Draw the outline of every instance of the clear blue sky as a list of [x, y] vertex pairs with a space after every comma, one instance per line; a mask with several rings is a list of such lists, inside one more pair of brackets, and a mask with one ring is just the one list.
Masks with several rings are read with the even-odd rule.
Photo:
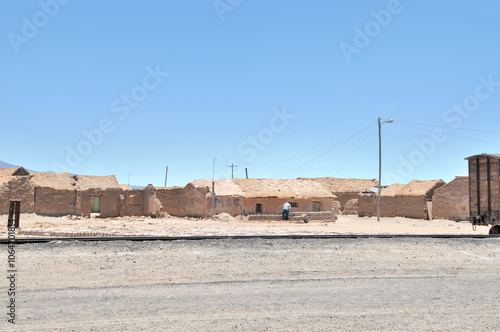
[[163, 185], [167, 164], [169, 168], [168, 185], [184, 185], [196, 178], [211, 178], [213, 164], [216, 178], [231, 177], [230, 163], [236, 163], [235, 177], [244, 177], [246, 167], [250, 177], [273, 178], [317, 177], [378, 178], [378, 140], [377, 117], [395, 120], [382, 125], [383, 153], [383, 184], [432, 179], [452, 180], [454, 175], [467, 175], [466, 156], [481, 153], [500, 153], [500, 75], [499, 60], [500, 2], [492, 0], [451, 2], [423, 0], [380, 1], [232, 0], [92, 1], [42, 0], [38, 1], [3, 1], [0, 16], [0, 35], [1, 139], [0, 160], [40, 171], [50, 170], [99, 175], [115, 174], [121, 183]]

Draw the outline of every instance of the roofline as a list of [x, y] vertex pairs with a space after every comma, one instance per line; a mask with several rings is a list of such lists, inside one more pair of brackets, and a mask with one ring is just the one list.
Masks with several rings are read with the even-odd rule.
[[500, 154], [495, 154], [481, 153], [483, 154], [479, 154], [471, 156], [465, 158], [463, 159], [467, 160], [478, 157], [483, 156], [491, 157], [495, 159], [500, 160]]

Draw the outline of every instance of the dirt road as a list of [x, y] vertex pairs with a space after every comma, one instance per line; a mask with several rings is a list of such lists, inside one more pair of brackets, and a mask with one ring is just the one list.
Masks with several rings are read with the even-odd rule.
[[53, 242], [46, 244], [26, 244], [16, 246], [16, 258], [18, 265], [16, 326], [8, 324], [4, 314], [0, 329], [24, 331], [265, 331], [402, 331], [500, 331], [500, 238], [484, 239], [367, 238], [363, 239], [323, 239], [319, 240], [263, 239], [156, 242]]

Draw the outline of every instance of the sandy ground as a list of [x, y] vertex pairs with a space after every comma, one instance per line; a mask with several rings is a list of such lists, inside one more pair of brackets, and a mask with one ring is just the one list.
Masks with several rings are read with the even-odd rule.
[[[33, 214], [21, 214], [18, 237], [44, 236], [65, 237], [112, 236], [194, 236], [217, 235], [280, 235], [295, 234], [299, 235], [308, 234], [479, 234], [488, 234], [489, 227], [479, 226], [474, 232], [469, 222], [456, 222], [448, 220], [437, 220], [429, 221], [416, 219], [398, 218], [383, 218], [378, 223], [375, 217], [339, 216], [336, 222], [309, 221], [309, 223], [299, 222], [273, 221], [248, 221], [244, 218], [222, 218], [222, 220], [214, 220], [170, 217], [159, 219], [144, 217], [101, 218], [59, 217], [46, 217]], [[0, 231], [0, 238], [7, 238], [7, 230], [4, 226]], [[0, 215], [0, 219], [7, 225], [7, 215]]]

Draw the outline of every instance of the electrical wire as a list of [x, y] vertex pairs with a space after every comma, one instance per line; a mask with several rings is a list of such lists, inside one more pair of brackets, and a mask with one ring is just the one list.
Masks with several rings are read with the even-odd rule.
[[341, 146], [368, 129], [373, 126], [376, 122], [374, 122], [360, 131], [353, 135], [329, 147], [329, 150], [317, 157], [311, 160], [292, 169], [277, 175], [271, 178], [277, 178], [283, 175], [291, 172], [301, 168], [317, 160]]
[[[496, 145], [500, 145], [499, 143], [491, 142], [477, 139], [466, 137], [461, 136], [447, 133], [445, 133], [445, 135], [473, 141], [490, 144]], [[408, 127], [421, 130], [433, 132], [433, 130], [429, 129], [421, 128], [409, 125], [396, 122], [393, 122], [396, 124], [401, 126]]]
[[450, 129], [467, 131], [480, 132], [485, 133], [489, 133], [500, 134], [500, 132], [494, 131], [482, 130], [476, 129], [460, 128], [448, 126], [434, 125], [430, 124], [426, 124], [416, 123], [404, 121], [397, 120], [393, 120], [394, 123], [404, 124], [413, 125], [427, 126], [434, 127]]

